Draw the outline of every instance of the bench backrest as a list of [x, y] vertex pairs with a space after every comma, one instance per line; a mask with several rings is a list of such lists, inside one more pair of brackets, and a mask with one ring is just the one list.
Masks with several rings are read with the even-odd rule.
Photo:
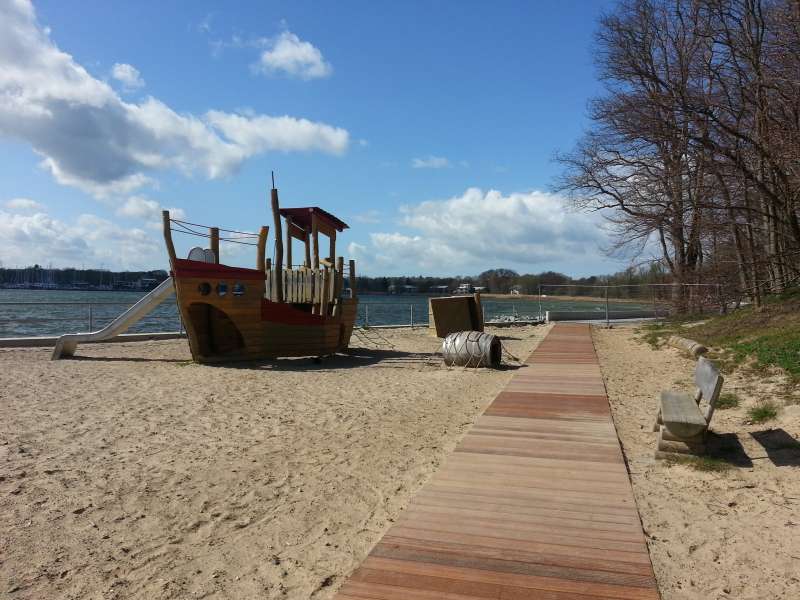
[[710, 423], [721, 389], [724, 379], [714, 363], [705, 357], [699, 357], [695, 371], [695, 382], [699, 392], [699, 396], [707, 402], [708, 406], [704, 415], [707, 423]]

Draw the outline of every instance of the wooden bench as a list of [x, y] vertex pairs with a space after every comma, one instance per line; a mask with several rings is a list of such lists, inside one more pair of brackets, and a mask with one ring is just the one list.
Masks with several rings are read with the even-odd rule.
[[699, 357], [695, 370], [696, 391], [693, 397], [686, 393], [674, 391], [662, 391], [660, 401], [660, 406], [654, 429], [659, 435], [656, 457], [661, 458], [663, 454], [704, 454], [706, 449], [706, 440], [708, 428], [723, 384], [723, 377], [713, 362], [703, 357]]

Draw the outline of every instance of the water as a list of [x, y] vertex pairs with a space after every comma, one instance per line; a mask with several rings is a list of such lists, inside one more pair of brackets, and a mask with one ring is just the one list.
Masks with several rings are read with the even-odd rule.
[[[424, 295], [371, 295], [361, 294], [359, 300], [357, 324], [362, 325], [368, 320], [369, 325], [400, 324], [410, 324], [413, 310], [413, 324], [428, 324], [428, 300], [430, 296]], [[605, 318], [605, 301], [582, 301], [564, 300], [553, 297], [543, 297], [541, 302], [537, 299], [523, 299], [510, 296], [502, 298], [481, 298], [486, 320], [507, 316], [536, 319], [541, 314], [549, 310], [572, 311], [592, 311], [597, 313], [597, 319]], [[625, 302], [609, 301], [610, 310], [649, 310], [651, 305]]]
[[[64, 333], [81, 332], [100, 329], [143, 296], [144, 292], [47, 290], [20, 290], [0, 289], [0, 337], [56, 336]], [[428, 295], [401, 295], [395, 296], [362, 294], [359, 298], [357, 325], [364, 325], [368, 319], [369, 325], [411, 324], [413, 307], [413, 324], [428, 325]], [[501, 299], [485, 298], [483, 302], [486, 319], [517, 314], [521, 317], [537, 318], [539, 314], [539, 301], [509, 297]], [[174, 298], [166, 301], [131, 328], [130, 332], [178, 331], [181, 325]], [[601, 320], [605, 313], [605, 303], [601, 301], [569, 301], [548, 297], [542, 299], [541, 310], [593, 310]], [[616, 303], [612, 301], [609, 308], [623, 310], [649, 308], [648, 304]]]
[[[48, 290], [20, 290], [0, 289], [0, 337], [54, 336], [66, 333], [83, 332], [100, 329], [141, 298], [145, 292]], [[175, 299], [165, 301], [129, 330], [135, 332], [177, 331], [181, 328]]]

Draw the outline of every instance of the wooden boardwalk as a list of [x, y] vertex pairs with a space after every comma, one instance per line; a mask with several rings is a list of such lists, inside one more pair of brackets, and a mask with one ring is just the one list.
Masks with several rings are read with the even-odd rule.
[[404, 600], [537, 599], [558, 600], [647, 599], [658, 600], [659, 596], [625, 465], [611, 417], [606, 395], [588, 324], [557, 324], [471, 429], [440, 470], [428, 481], [335, 597], [339, 600], [361, 599]]

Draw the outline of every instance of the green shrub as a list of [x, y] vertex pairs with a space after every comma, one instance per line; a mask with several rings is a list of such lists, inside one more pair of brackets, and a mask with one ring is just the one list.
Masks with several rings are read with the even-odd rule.
[[722, 410], [735, 408], [740, 405], [740, 401], [739, 397], [735, 394], [730, 392], [726, 392], [721, 394], [718, 399], [716, 404], [716, 408]]
[[777, 417], [779, 410], [777, 404], [771, 401], [762, 401], [748, 410], [748, 417], [752, 423], [763, 423]]
[[794, 378], [800, 378], [800, 331], [781, 331], [758, 337], [754, 339], [737, 343], [733, 347], [735, 353], [740, 360], [749, 355], [755, 356], [759, 366], [764, 367], [771, 365], [776, 365], [782, 368]]

